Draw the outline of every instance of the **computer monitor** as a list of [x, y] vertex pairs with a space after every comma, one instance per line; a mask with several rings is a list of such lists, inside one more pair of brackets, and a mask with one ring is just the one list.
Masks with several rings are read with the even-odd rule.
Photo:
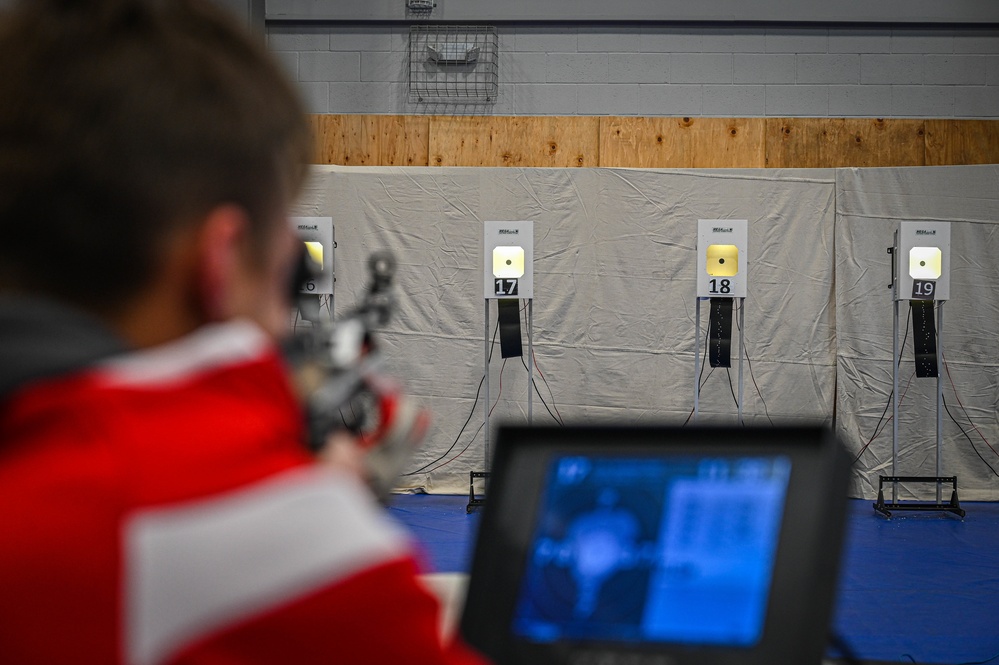
[[461, 627], [463, 637], [500, 665], [612, 665], [818, 664], [825, 649], [844, 525], [849, 458], [830, 432], [820, 427], [761, 428], [589, 426], [585, 427], [501, 427], [477, 539]]

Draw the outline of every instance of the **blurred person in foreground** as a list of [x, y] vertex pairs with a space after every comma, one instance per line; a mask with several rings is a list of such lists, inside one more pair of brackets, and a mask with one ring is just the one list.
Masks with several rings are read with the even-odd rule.
[[389, 521], [355, 473], [334, 464], [317, 464], [303, 444], [303, 418], [276, 344], [287, 331], [293, 275], [300, 246], [285, 215], [304, 178], [310, 139], [300, 103], [261, 45], [212, 6], [193, 0], [27, 0], [0, 16], [0, 663], [371, 663], [481, 663], [466, 647], [438, 638], [438, 602], [419, 584], [417, 564], [402, 531]]

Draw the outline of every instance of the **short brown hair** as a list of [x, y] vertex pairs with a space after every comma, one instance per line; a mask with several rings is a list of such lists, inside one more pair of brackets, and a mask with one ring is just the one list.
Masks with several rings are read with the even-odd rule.
[[159, 244], [171, 230], [223, 203], [237, 203], [249, 214], [257, 237], [297, 192], [303, 181], [310, 142], [308, 126], [298, 97], [262, 44], [219, 8], [194, 0], [27, 0], [0, 19], [0, 287], [50, 295], [90, 309], [110, 311], [136, 295], [152, 274]]

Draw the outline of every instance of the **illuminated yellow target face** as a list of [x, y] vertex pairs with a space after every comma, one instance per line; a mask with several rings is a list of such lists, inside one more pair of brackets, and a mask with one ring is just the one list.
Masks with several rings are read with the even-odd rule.
[[311, 266], [315, 271], [323, 271], [323, 247], [321, 243], [313, 241], [306, 241], [304, 242]]
[[498, 246], [493, 249], [493, 273], [496, 278], [504, 278], [508, 279], [519, 278], [523, 276], [525, 272], [525, 256], [524, 249], [519, 246]]
[[941, 277], [942, 271], [942, 253], [939, 247], [912, 247], [909, 253], [909, 276], [917, 280], [935, 280]]
[[738, 247], [735, 245], [730, 245], [712, 244], [707, 247], [707, 258], [706, 269], [708, 274], [712, 276], [727, 277], [736, 275], [739, 269], [738, 264]]

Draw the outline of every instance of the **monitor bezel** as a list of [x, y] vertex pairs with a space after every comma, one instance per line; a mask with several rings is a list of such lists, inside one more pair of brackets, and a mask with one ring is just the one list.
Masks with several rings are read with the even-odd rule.
[[[713, 665], [771, 665], [776, 662], [819, 663], [824, 652], [841, 549], [850, 458], [827, 428], [819, 426], [762, 427], [588, 426], [550, 427], [510, 426], [498, 427], [492, 471], [476, 540], [467, 595], [460, 628], [463, 638], [500, 665], [612, 662], [626, 656], [629, 663], [655, 663]], [[515, 635], [511, 627], [548, 463], [554, 456], [611, 454], [624, 457], [785, 455], [792, 461], [762, 637], [754, 646], [742, 647], [661, 642], [646, 644], [562, 640], [551, 643], [533, 643]]]

